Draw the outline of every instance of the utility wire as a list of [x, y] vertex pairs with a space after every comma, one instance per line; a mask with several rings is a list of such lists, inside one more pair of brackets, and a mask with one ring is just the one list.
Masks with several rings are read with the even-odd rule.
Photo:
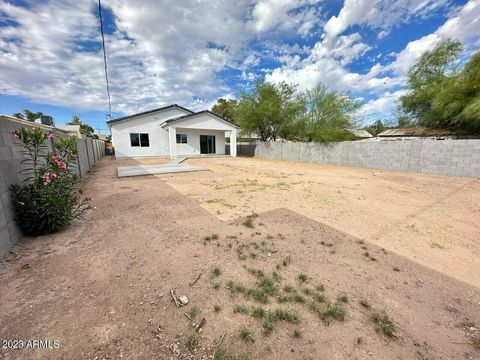
[[109, 111], [107, 115], [108, 120], [112, 119], [111, 118], [111, 101], [109, 83], [108, 73], [107, 66], [107, 59], [105, 45], [105, 41], [103, 23], [102, 11], [101, 0], [98, 0], [99, 17], [100, 21], [100, 26], [102, 41], [103, 54], [106, 84], [107, 95], [108, 99], [108, 109]]

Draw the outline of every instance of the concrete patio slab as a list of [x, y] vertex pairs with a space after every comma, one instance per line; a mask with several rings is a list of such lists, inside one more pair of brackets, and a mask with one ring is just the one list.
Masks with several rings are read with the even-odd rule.
[[154, 165], [145, 165], [122, 167], [117, 167], [117, 173], [118, 177], [125, 177], [138, 176], [149, 175], [162, 174], [175, 173], [188, 172], [203, 171], [207, 171], [208, 169], [190, 165], [187, 164], [169, 163], [168, 164]]
[[185, 157], [178, 157], [173, 159], [169, 162], [168, 163], [169, 165], [174, 164], [179, 164], [183, 162], [188, 158]]

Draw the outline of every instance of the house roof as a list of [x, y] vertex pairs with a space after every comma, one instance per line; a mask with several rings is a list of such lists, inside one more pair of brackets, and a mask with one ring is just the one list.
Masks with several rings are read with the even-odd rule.
[[457, 135], [452, 130], [446, 129], [436, 129], [421, 127], [411, 127], [407, 128], [388, 129], [378, 134], [378, 137], [419, 137], [438, 136], [442, 136]]
[[173, 118], [166, 121], [163, 125], [168, 125], [176, 122], [181, 121], [200, 115], [205, 114], [209, 114], [214, 116], [232, 126], [238, 129], [240, 127], [231, 121], [213, 112], [208, 110], [204, 110], [198, 112]]
[[118, 122], [123, 121], [136, 117], [145, 115], [156, 112], [163, 111], [171, 109], [176, 108], [180, 109], [192, 114], [193, 112], [190, 110], [176, 104], [166, 106], [162, 107], [151, 110], [138, 113], [110, 120], [105, 123], [110, 124]]
[[64, 131], [71, 132], [79, 132], [80, 130], [80, 125], [55, 125], [55, 128], [57, 128]]
[[369, 138], [373, 137], [368, 131], [361, 129], [346, 129], [347, 131], [356, 137], [361, 138]]

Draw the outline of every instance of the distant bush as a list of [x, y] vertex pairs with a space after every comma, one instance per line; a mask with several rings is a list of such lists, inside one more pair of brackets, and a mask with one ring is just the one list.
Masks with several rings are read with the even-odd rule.
[[55, 152], [48, 151], [44, 141], [53, 139], [53, 133], [45, 133], [39, 128], [31, 129], [23, 127], [12, 134], [23, 148], [25, 158], [22, 162], [24, 169], [20, 171], [27, 177], [24, 183], [11, 185], [9, 189], [12, 193], [16, 222], [25, 235], [34, 236], [55, 232], [64, 228], [75, 218], [79, 217], [90, 206], [81, 197], [81, 192], [78, 186], [78, 176], [71, 171], [70, 164], [75, 161], [77, 156], [74, 137], [63, 139], [58, 139], [55, 144]]

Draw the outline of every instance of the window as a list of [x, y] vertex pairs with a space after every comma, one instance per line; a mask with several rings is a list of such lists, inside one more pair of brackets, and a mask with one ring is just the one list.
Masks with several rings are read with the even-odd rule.
[[130, 133], [130, 137], [131, 145], [132, 147], [136, 147], [140, 146], [139, 135], [138, 133]]
[[149, 134], [147, 133], [143, 133], [141, 134], [140, 135], [140, 143], [141, 147], [149, 147]]
[[182, 144], [186, 144], [187, 142], [187, 134], [176, 134], [176, 143]]
[[133, 147], [149, 147], [149, 134], [147, 133], [130, 133], [130, 139], [132, 148]]

